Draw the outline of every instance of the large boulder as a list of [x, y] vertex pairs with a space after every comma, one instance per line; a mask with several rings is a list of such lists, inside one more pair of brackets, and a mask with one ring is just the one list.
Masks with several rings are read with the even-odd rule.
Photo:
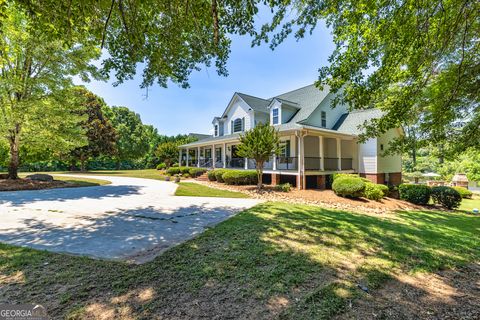
[[37, 181], [50, 182], [54, 180], [52, 176], [47, 174], [34, 174], [26, 176], [26, 179], [33, 180], [33, 181]]

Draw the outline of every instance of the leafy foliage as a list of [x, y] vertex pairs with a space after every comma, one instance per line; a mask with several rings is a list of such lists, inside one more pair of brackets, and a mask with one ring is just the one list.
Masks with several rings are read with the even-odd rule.
[[459, 207], [462, 201], [462, 197], [458, 191], [450, 187], [444, 186], [436, 186], [431, 188], [431, 196], [434, 202], [440, 204], [444, 207], [448, 209], [454, 209]]
[[456, 186], [452, 187], [452, 188], [458, 192], [461, 196], [463, 198], [471, 199], [473, 195], [473, 192], [463, 187]]
[[83, 145], [87, 142], [82, 136], [83, 129], [77, 124], [83, 119], [78, 114], [79, 107], [76, 103], [71, 91], [72, 83], [72, 76], [78, 76], [86, 82], [90, 76], [99, 77], [95, 67], [89, 61], [100, 57], [100, 50], [87, 42], [82, 44], [68, 45], [59, 40], [53, 40], [46, 35], [44, 31], [33, 27], [38, 21], [15, 5], [6, 3], [2, 7], [4, 15], [0, 15], [1, 30], [0, 37], [0, 140], [9, 146], [9, 176], [13, 179], [17, 178], [17, 173], [20, 162], [20, 154], [55, 155]]
[[291, 190], [291, 186], [290, 183], [282, 183], [284, 184], [279, 184], [275, 186], [275, 190], [283, 192], [289, 192]]
[[366, 182], [361, 179], [362, 178], [351, 176], [339, 176], [333, 181], [332, 188], [335, 194], [339, 195], [343, 197], [352, 197], [354, 198], [363, 196], [366, 186]]
[[425, 205], [429, 203], [431, 192], [431, 188], [425, 185], [415, 184], [402, 184], [398, 187], [400, 199], [405, 200], [412, 203], [421, 205]]
[[250, 185], [257, 184], [258, 182], [258, 176], [256, 171], [252, 170], [229, 170], [222, 174], [222, 179], [226, 184], [233, 185]]
[[270, 159], [273, 155], [278, 155], [281, 151], [280, 142], [277, 130], [273, 127], [267, 124], [260, 123], [248, 131], [243, 135], [240, 136], [240, 143], [237, 147], [237, 156], [245, 158], [254, 159], [256, 163], [256, 168], [258, 185], [258, 189], [262, 189], [263, 164]]
[[229, 171], [232, 171], [229, 169], [216, 169], [214, 170], [213, 171], [215, 176], [215, 180], [222, 183], [226, 181], [223, 180], [223, 174]]
[[130, 110], [126, 107], [113, 107], [103, 106], [103, 112], [113, 126], [117, 134], [117, 139], [115, 143], [116, 147], [115, 157], [117, 162], [117, 170], [121, 161], [130, 160], [136, 160], [146, 155], [149, 149], [149, 137], [147, 134], [146, 128], [141, 121], [140, 115]]
[[216, 177], [215, 170], [210, 170], [209, 172], [208, 170], [207, 176], [209, 181], [216, 181]]
[[366, 183], [365, 185], [365, 189], [363, 195], [366, 198], [371, 200], [375, 200], [377, 201], [383, 198], [384, 197], [384, 193], [382, 190], [382, 189], [379, 184], [370, 183]]
[[83, 108], [79, 113], [88, 117], [81, 124], [82, 128], [85, 130], [88, 141], [87, 145], [72, 150], [71, 155], [74, 160], [79, 160], [81, 164], [81, 170], [85, 172], [86, 168], [85, 164], [87, 160], [92, 157], [96, 157], [100, 155], [110, 155], [112, 156], [117, 154], [117, 133], [109, 120], [104, 117], [103, 112], [105, 105], [103, 100], [89, 91], [82, 87], [79, 87], [74, 90], [79, 102]]
[[207, 170], [204, 168], [190, 168], [189, 171], [189, 175], [194, 178], [198, 177], [205, 173]]

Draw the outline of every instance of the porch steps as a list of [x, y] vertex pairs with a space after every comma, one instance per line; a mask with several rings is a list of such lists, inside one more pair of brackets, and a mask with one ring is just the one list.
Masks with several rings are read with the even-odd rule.
[[203, 175], [197, 177], [196, 180], [201, 181], [208, 181], [208, 178], [207, 173], [206, 173], [202, 174]]

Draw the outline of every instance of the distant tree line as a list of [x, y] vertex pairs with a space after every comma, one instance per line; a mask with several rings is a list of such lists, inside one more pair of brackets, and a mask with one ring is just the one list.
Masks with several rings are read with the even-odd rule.
[[[140, 115], [124, 106], [108, 106], [103, 99], [89, 91], [82, 86], [72, 88], [75, 106], [69, 114], [63, 114], [67, 118], [77, 119], [77, 141], [84, 141], [81, 145], [72, 149], [58, 150], [54, 152], [48, 148], [42, 149], [27, 145], [21, 146], [19, 152], [19, 161], [18, 170], [23, 171], [52, 171], [77, 170], [81, 171], [107, 169], [136, 169], [155, 168], [160, 162], [171, 161], [167, 159], [178, 158], [178, 144], [196, 140], [192, 137], [187, 135], [168, 136], [159, 134], [156, 128], [150, 125], [143, 124]], [[7, 168], [9, 160], [9, 151], [7, 143], [0, 143], [0, 169]], [[167, 146], [173, 146], [175, 155], [165, 155], [162, 151]]]

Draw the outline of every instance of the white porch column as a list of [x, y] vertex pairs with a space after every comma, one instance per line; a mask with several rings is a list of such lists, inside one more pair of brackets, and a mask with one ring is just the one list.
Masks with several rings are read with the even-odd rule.
[[179, 149], [179, 158], [178, 165], [181, 166], [181, 161], [182, 157], [183, 149]]
[[186, 151], [187, 149], [186, 160], [186, 167], [189, 167], [189, 150], [187, 147]]
[[272, 170], [277, 170], [277, 165], [276, 160], [277, 162], [277, 157], [275, 153], [272, 158], [273, 163], [272, 164]]
[[323, 136], [319, 136], [319, 148], [320, 166], [320, 171], [324, 171], [324, 150], [323, 146], [324, 144], [324, 138]]
[[248, 168], [248, 158], [244, 158], [245, 160], [244, 169], [247, 170]]
[[200, 147], [197, 147], [197, 167], [200, 167]]
[[302, 188], [302, 184], [304, 184], [304, 157], [303, 158], [304, 152], [304, 140], [303, 135], [301, 132], [297, 135], [298, 145], [298, 155], [297, 159], [298, 165], [298, 180], [297, 187], [300, 191]]
[[223, 168], [226, 168], [226, 143], [224, 143], [223, 146], [222, 160], [223, 162]]
[[337, 159], [338, 163], [337, 166], [337, 170], [340, 171], [342, 170], [341, 165], [341, 156], [342, 158], [341, 149], [341, 140], [340, 138], [336, 138], [336, 143]]
[[216, 160], [216, 154], [215, 145], [212, 145], [212, 167], [215, 168]]

